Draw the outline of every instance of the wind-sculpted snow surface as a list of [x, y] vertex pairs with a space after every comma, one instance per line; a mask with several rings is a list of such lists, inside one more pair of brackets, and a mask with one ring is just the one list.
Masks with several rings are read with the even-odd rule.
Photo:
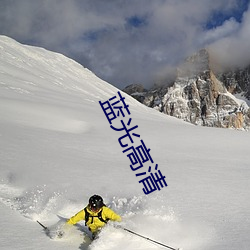
[[[106, 204], [123, 217], [121, 226], [147, 237], [175, 248], [181, 247], [185, 250], [232, 250], [237, 249], [248, 250], [250, 245], [249, 235], [250, 231], [248, 222], [250, 207], [249, 194], [250, 196], [249, 147], [250, 136], [248, 132], [197, 127], [167, 116], [142, 105], [124, 93], [123, 94], [142, 137], [147, 141], [155, 160], [166, 177], [169, 186], [145, 196], [142, 190], [142, 186], [130, 167], [130, 163], [120, 149], [118, 139], [122, 134], [111, 130], [98, 102], [104, 101], [117, 94], [117, 89], [100, 79], [77, 63], [61, 55], [38, 48], [22, 45], [6, 37], [0, 36], [0, 202], [1, 222], [0, 248], [6, 250], [21, 249], [53, 249], [112, 250], [163, 249], [162, 247], [116, 227], [116, 223], [110, 223], [101, 232], [98, 239], [91, 243], [84, 221], [66, 230], [62, 238], [56, 238], [57, 232], [65, 224], [65, 220], [85, 207], [91, 195], [98, 194], [102, 196]], [[37, 221], [44, 223], [52, 231], [47, 235]]]

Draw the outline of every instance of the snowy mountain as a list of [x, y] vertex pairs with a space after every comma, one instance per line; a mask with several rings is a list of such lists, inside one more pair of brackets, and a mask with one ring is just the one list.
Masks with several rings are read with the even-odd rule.
[[[98, 239], [91, 243], [86, 234], [84, 222], [67, 230], [63, 239], [49, 239], [35, 220], [39, 220], [51, 229], [64, 222], [62, 218], [69, 218], [85, 206], [90, 196], [95, 193], [102, 195], [106, 204], [123, 217], [122, 226], [174, 248], [180, 247], [186, 250], [207, 250], [218, 249], [222, 250], [249, 249], [250, 243], [249, 236], [250, 200], [249, 142], [250, 134], [242, 131], [217, 129], [195, 126], [149, 108], [120, 91], [131, 114], [125, 113], [124, 124], [133, 126], [136, 135], [132, 137], [136, 146], [142, 139], [150, 151], [154, 163], [158, 165], [168, 185], [147, 195], [143, 191], [141, 176], [135, 176], [139, 171], [132, 171], [129, 158], [125, 154], [121, 144], [129, 144], [129, 138], [125, 137], [123, 131], [113, 130], [122, 126], [120, 118], [112, 120], [112, 128], [99, 102], [104, 103], [118, 95], [119, 90], [97, 77], [91, 72], [65, 56], [39, 48], [22, 45], [8, 37], [0, 36], [0, 151], [1, 158], [0, 169], [0, 201], [1, 221], [0, 248], [5, 250], [14, 249], [43, 249], [136, 250], [163, 249], [163, 247], [131, 234], [121, 229], [114, 228], [111, 223], [103, 229]], [[144, 163], [143, 170], [148, 173], [149, 165]]]
[[216, 74], [219, 80], [224, 83], [226, 87], [230, 93], [237, 94], [241, 96], [241, 98], [244, 97], [248, 100], [248, 104], [250, 101], [250, 66], [243, 68], [231, 69], [230, 71], [229, 69], [224, 71], [225, 72], [219, 72]]
[[249, 89], [250, 85], [249, 78], [249, 69], [221, 72], [215, 70], [208, 51], [204, 49], [191, 56], [178, 68], [176, 78], [172, 85], [163, 86], [157, 86], [148, 91], [145, 90], [141, 91], [137, 89], [133, 91], [133, 85], [124, 89], [125, 92], [131, 95], [144, 104], [148, 106], [156, 109], [163, 113], [176, 117], [196, 125], [215, 127], [243, 129], [248, 130], [250, 126], [250, 109], [248, 105]]

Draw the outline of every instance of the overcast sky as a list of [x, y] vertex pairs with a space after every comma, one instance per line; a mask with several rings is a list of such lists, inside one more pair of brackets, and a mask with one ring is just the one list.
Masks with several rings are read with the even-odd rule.
[[22, 43], [44, 47], [50, 50], [60, 52], [77, 61], [92, 71], [101, 78], [120, 88], [132, 83], [141, 83], [147, 86], [166, 77], [167, 72], [185, 58], [201, 48], [210, 46], [217, 55], [224, 63], [250, 63], [250, 13], [249, 0], [0, 0], [0, 34], [9, 36]]

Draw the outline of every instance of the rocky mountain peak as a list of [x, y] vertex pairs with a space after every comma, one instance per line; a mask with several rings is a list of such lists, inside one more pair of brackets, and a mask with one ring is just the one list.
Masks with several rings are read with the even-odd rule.
[[193, 77], [197, 75], [201, 75], [206, 73], [209, 69], [210, 71], [210, 66], [209, 54], [207, 50], [206, 49], [202, 49], [193, 55], [189, 57], [178, 67], [177, 72], [177, 77]]
[[208, 50], [203, 49], [189, 57], [178, 67], [176, 79], [171, 86], [167, 86], [155, 87], [148, 91], [145, 90], [137, 92], [129, 92], [125, 89], [126, 92], [133, 96], [139, 101], [150, 107], [154, 108], [168, 115], [171, 115], [197, 125], [216, 127], [244, 129], [250, 128], [250, 111], [249, 107], [245, 101], [237, 98], [232, 94], [239, 93], [245, 94], [249, 92], [247, 90], [250, 84], [250, 75], [248, 70], [242, 70], [237, 73], [235, 71], [217, 74], [212, 70], [210, 56]]

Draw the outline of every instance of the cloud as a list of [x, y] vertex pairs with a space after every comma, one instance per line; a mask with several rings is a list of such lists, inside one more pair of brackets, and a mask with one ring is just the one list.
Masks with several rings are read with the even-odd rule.
[[[142, 83], [147, 86], [151, 85], [155, 82], [164, 80], [168, 72], [183, 59], [204, 46], [212, 45], [213, 50], [225, 57], [226, 47], [230, 48], [242, 44], [242, 50], [249, 48], [244, 40], [249, 39], [249, 15], [247, 11], [241, 21], [232, 15], [243, 6], [236, 0], [199, 0], [182, 0], [178, 1], [172, 0], [115, 0], [74, 0], [70, 1], [64, 0], [51, 0], [37, 1], [29, 0], [15, 1], [1, 0], [0, 5], [0, 33], [7, 35], [21, 42], [44, 47], [64, 54], [76, 60], [105, 80], [121, 88], [131, 83]], [[218, 24], [218, 16], [222, 16], [223, 22]], [[213, 28], [208, 29], [208, 23], [213, 24]]]
[[[236, 28], [220, 39], [215, 39], [215, 41], [210, 44], [210, 51], [214, 54], [215, 59], [218, 63], [223, 65], [226, 67], [236, 67], [234, 66], [242, 67], [246, 66], [250, 64], [250, 58], [249, 54], [250, 48], [250, 9], [244, 13], [241, 23], [238, 23]], [[227, 29], [225, 26], [228, 24], [224, 24], [220, 29]]]
[[237, 33], [240, 27], [240, 25], [233, 17], [228, 20], [225, 20], [223, 24], [222, 25], [212, 29], [204, 31], [204, 32], [200, 39], [200, 43], [203, 44], [210, 44], [214, 42], [218, 41], [233, 34]]

